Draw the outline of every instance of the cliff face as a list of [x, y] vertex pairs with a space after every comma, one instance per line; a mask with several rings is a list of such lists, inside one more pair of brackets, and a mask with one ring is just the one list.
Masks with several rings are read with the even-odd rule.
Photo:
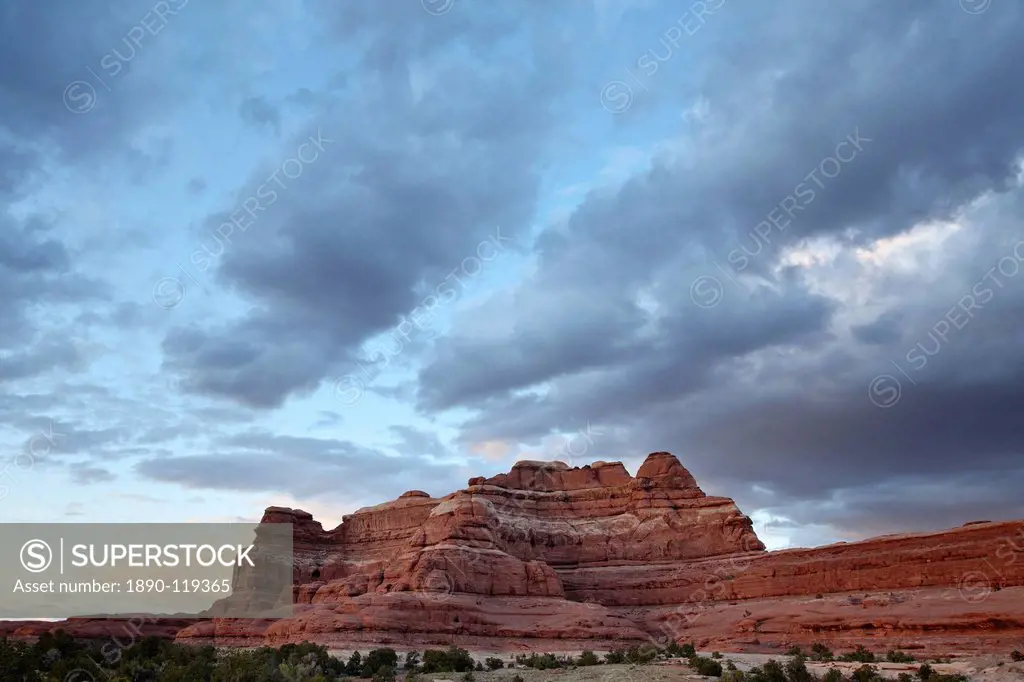
[[[687, 470], [670, 453], [652, 453], [632, 478], [621, 463], [599, 462], [575, 469], [558, 462], [519, 462], [507, 474], [470, 480], [467, 488], [437, 500], [415, 490], [392, 502], [360, 510], [326, 532], [303, 511], [269, 508], [263, 521], [296, 524], [295, 599], [302, 605], [294, 617], [257, 626], [219, 619], [183, 629], [177, 636], [185, 641], [216, 637], [221, 643], [287, 642], [310, 638], [329, 643], [385, 642], [439, 644], [459, 642], [496, 648], [511, 637], [551, 649], [553, 641], [599, 643], [698, 638], [724, 649], [738, 643], [762, 647], [765, 639], [788, 642], [874, 637], [909, 637], [932, 643], [943, 640], [963, 647], [982, 622], [995, 638], [1017, 636], [1024, 625], [1024, 564], [1009, 541], [1017, 525], [982, 523], [939, 533], [887, 537], [814, 549], [766, 552], [750, 523], [730, 498], [707, 497]], [[989, 613], [977, 594], [1001, 589], [997, 613]], [[994, 570], [993, 557], [1001, 557], [1001, 568]]]
[[[293, 523], [295, 616], [274, 621], [207, 620], [179, 629], [177, 639], [244, 645], [310, 640], [342, 646], [458, 644], [498, 651], [512, 646], [548, 650], [607, 647], [650, 640], [692, 641], [724, 650], [753, 649], [817, 641], [866, 645], [971, 649], [1001, 647], [1024, 634], [1024, 522], [978, 523], [939, 533], [893, 536], [818, 548], [766, 552], [750, 523], [730, 498], [706, 496], [689, 472], [670, 453], [653, 453], [633, 477], [617, 462], [570, 468], [563, 463], [519, 462], [507, 474], [469, 479], [468, 487], [438, 500], [414, 490], [391, 502], [359, 510], [328, 531], [304, 511], [273, 507], [266, 510], [263, 523]], [[236, 575], [236, 587], [249, 584], [253, 576]]]
[[337, 529], [327, 532], [313, 525], [305, 512], [271, 508], [263, 522], [296, 522], [296, 577], [303, 603], [332, 603], [342, 596], [428, 591], [502, 597], [566, 597], [561, 575], [583, 569], [674, 562], [764, 550], [750, 523], [730, 499], [706, 496], [676, 458], [666, 453], [651, 454], [634, 479], [620, 463], [600, 463], [572, 470], [562, 463], [519, 462], [510, 472], [490, 479], [472, 479], [468, 488], [438, 500], [417, 492], [407, 493], [394, 502], [360, 510], [344, 519]]

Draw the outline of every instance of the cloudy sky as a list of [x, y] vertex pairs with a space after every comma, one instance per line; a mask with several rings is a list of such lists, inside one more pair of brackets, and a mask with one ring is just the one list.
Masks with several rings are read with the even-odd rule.
[[1024, 515], [1024, 273], [1024, 174], [1023, 7], [989, 0], [821, 3], [705, 0], [691, 4], [650, 0], [332, 2], [328, 0], [89, 0], [52, 4], [0, 0], [0, 60], [17, 66], [0, 73], [0, 516], [5, 521], [160, 521], [256, 519], [268, 504], [305, 507], [331, 526], [346, 512], [419, 488], [439, 496], [523, 459], [623, 460], [633, 472], [648, 451], [675, 452], [709, 493], [734, 496], [770, 546], [804, 545]]

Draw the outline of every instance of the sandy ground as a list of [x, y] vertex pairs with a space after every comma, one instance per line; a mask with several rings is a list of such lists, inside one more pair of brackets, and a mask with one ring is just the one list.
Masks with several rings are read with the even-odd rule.
[[[681, 660], [642, 666], [626, 665], [603, 665], [565, 670], [542, 671], [522, 668], [473, 673], [476, 682], [509, 682], [514, 675], [520, 675], [525, 682], [668, 682], [709, 679], [696, 674]], [[948, 663], [930, 663], [936, 672], [965, 674], [973, 682], [997, 682], [1024, 681], [1024, 662], [1014, 663], [1006, 656], [989, 655], [967, 657]], [[739, 670], [748, 670], [773, 658], [784, 664], [789, 660], [788, 656], [760, 654], [725, 653], [719, 662], [724, 666], [731, 660]], [[881, 663], [873, 664], [883, 676], [894, 679], [903, 671], [915, 676], [921, 662], [909, 664]], [[839, 668], [847, 677], [860, 663], [816, 663], [808, 661], [808, 668], [813, 674], [822, 675], [831, 667]], [[474, 659], [481, 661], [488, 657], [500, 658], [508, 665], [514, 658], [514, 654], [469, 650]], [[420, 676], [427, 681], [451, 680], [457, 682], [463, 677], [461, 673], [438, 673]], [[352, 650], [330, 650], [332, 655], [345, 660], [352, 654]], [[404, 658], [404, 650], [399, 653], [400, 666]], [[710, 656], [711, 652], [701, 651], [701, 655]], [[581, 652], [572, 652], [575, 657]]]

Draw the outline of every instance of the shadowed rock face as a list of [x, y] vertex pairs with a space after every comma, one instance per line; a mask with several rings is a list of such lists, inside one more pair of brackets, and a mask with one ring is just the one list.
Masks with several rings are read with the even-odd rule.
[[[671, 639], [711, 643], [723, 650], [799, 642], [826, 641], [909, 646], [999, 647], [1024, 631], [1024, 524], [982, 522], [939, 533], [887, 537], [820, 548], [766, 552], [747, 518], [729, 498], [707, 496], [675, 456], [662, 452], [650, 454], [633, 478], [618, 461], [571, 468], [560, 462], [517, 462], [508, 474], [470, 479], [467, 488], [437, 500], [420, 491], [409, 491], [392, 502], [358, 510], [333, 530], [325, 530], [306, 511], [268, 507], [262, 522], [294, 524], [295, 552], [292, 571], [297, 609], [294, 617], [272, 621], [205, 620], [179, 629], [177, 639], [244, 645], [311, 640], [338, 645], [405, 644], [411, 646], [457, 644], [502, 650], [511, 639], [546, 650], [609, 647], [616, 643]], [[236, 589], [252, 582], [243, 570], [236, 577]], [[243, 589], [227, 599], [246, 598]]]

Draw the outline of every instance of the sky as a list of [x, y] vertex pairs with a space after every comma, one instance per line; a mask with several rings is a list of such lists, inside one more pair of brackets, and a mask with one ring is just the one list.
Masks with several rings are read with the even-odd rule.
[[418, 488], [438, 497], [465, 486], [469, 477], [507, 472], [516, 460], [623, 461], [633, 473], [650, 451], [674, 452], [708, 493], [733, 497], [770, 547], [803, 546], [1024, 516], [1024, 279], [1023, 92], [1024, 6], [987, 0], [821, 3], [805, 1], [702, 0], [691, 4], [645, 0], [335, 2], [326, 0], [90, 0], [55, 4], [0, 0], [0, 62], [17, 65], [0, 73], [0, 516], [4, 522], [253, 521], [270, 505], [302, 507], [332, 528], [347, 513]]

